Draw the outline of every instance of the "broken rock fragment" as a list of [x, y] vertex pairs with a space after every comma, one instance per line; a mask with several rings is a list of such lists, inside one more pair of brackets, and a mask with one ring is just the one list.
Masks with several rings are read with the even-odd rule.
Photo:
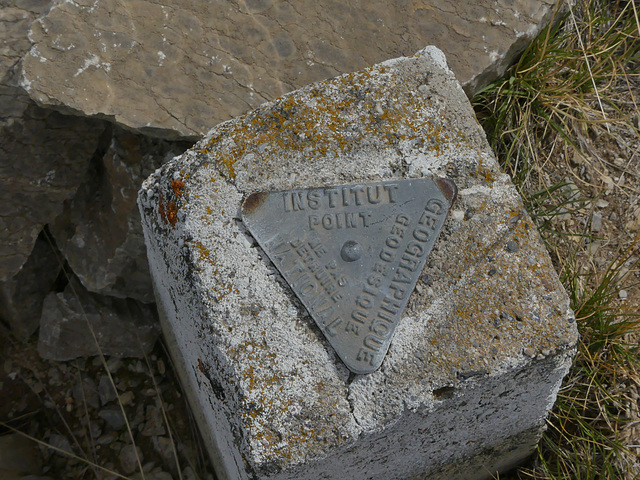
[[0, 284], [0, 319], [9, 325], [11, 329], [19, 338], [26, 339], [37, 330], [42, 312], [43, 301], [50, 292], [62, 267], [62, 256], [55, 246], [43, 232], [38, 238], [29, 258], [16, 275]]
[[0, 215], [0, 281], [9, 278], [17, 272], [29, 256], [37, 237], [44, 225], [53, 221], [63, 211], [63, 202], [73, 197], [78, 187], [86, 178], [90, 160], [98, 145], [104, 126], [102, 121], [69, 116], [43, 109], [34, 105], [28, 105], [21, 120], [0, 127], [0, 201], [4, 207]]
[[43, 13], [51, 2], [38, 0], [16, 2], [0, 0], [0, 203], [4, 206], [0, 215], [0, 281], [8, 280], [17, 273], [29, 256], [39, 233], [44, 225], [52, 221], [62, 210], [62, 203], [73, 196], [79, 183], [84, 179], [89, 160], [95, 149], [104, 126], [103, 122], [67, 116], [38, 107], [34, 103], [20, 86], [20, 59], [32, 46], [27, 36], [30, 26], [39, 14]]
[[19, 85], [19, 63], [24, 54], [31, 48], [31, 43], [28, 38], [28, 33], [32, 23], [50, 4], [52, 0], [30, 0], [26, 1], [0, 0], [0, 125], [5, 125], [14, 121], [19, 121], [25, 108], [32, 102]]
[[[154, 308], [131, 299], [120, 299], [94, 294], [86, 290], [76, 279], [72, 280], [63, 292], [49, 294], [44, 302], [38, 342], [38, 351], [43, 358], [58, 361], [67, 361], [78, 357], [97, 355], [101, 350], [104, 355], [119, 357], [142, 357], [152, 349], [159, 334], [159, 326], [156, 319]], [[90, 330], [95, 333], [95, 339]]]
[[73, 199], [65, 204], [64, 213], [52, 224], [51, 229], [59, 247], [70, 266], [86, 288], [93, 292], [121, 298], [132, 298], [147, 303], [153, 302], [153, 295], [139, 213], [136, 204], [136, 196], [143, 179], [166, 161], [186, 149], [185, 145], [147, 138], [115, 128], [109, 146], [104, 154], [92, 160], [87, 182], [81, 185]]

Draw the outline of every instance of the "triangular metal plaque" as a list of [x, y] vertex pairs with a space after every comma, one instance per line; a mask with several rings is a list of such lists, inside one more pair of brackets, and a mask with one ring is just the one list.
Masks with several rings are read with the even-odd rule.
[[439, 178], [420, 178], [327, 187], [253, 193], [246, 198], [242, 207], [243, 222], [311, 315], [346, 366], [356, 374], [372, 373], [380, 366], [389, 347], [393, 334], [456, 196], [457, 188], [451, 180]]

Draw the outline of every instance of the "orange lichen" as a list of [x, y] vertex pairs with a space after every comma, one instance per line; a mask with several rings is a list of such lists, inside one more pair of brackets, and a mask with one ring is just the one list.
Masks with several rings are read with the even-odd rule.
[[202, 260], [210, 260], [210, 250], [204, 246], [201, 242], [197, 241], [193, 241], [193, 245], [199, 252], [199, 259]]
[[184, 192], [185, 188], [185, 182], [182, 180], [181, 180], [176, 179], [172, 180], [171, 185], [173, 191], [176, 198], [176, 199], [180, 199]]
[[164, 196], [161, 193], [160, 198], [158, 205], [158, 213], [164, 223], [175, 227], [177, 220], [177, 207], [175, 202], [165, 202]]
[[173, 202], [168, 202], [166, 207], [167, 213], [166, 212], [167, 221], [172, 225], [170, 226], [175, 227], [177, 220], [177, 208], [175, 203]]
[[171, 187], [175, 200], [173, 201], [167, 201], [162, 193], [160, 195], [160, 199], [158, 205], [158, 213], [164, 223], [175, 228], [178, 219], [177, 215], [178, 211], [178, 205], [177, 203], [185, 193], [185, 181], [181, 179], [175, 179], [171, 181]]
[[[371, 84], [373, 75], [385, 72], [387, 68], [379, 68], [345, 75], [322, 85], [316, 86], [300, 95], [292, 94], [280, 99], [273, 105], [259, 109], [233, 122], [220, 126], [218, 132], [203, 146], [196, 151], [203, 154], [215, 152], [213, 156], [222, 174], [231, 179], [236, 179], [236, 164], [248, 152], [255, 152], [258, 145], [267, 145], [276, 151], [304, 153], [307, 158], [325, 157], [329, 154], [342, 155], [357, 147], [364, 138], [379, 137], [392, 148], [399, 142], [419, 138], [426, 140], [425, 145], [434, 155], [441, 155], [445, 144], [465, 141], [463, 134], [445, 128], [436, 116], [430, 119], [415, 115], [413, 109], [434, 107], [433, 101], [427, 97], [412, 96], [412, 112], [408, 109], [391, 86], [376, 87]], [[331, 93], [337, 83], [342, 84], [340, 88], [351, 93], [337, 100]], [[268, 157], [268, 151], [261, 151], [258, 157]], [[355, 122], [354, 115], [361, 119]], [[308, 97], [314, 99], [310, 103]]]

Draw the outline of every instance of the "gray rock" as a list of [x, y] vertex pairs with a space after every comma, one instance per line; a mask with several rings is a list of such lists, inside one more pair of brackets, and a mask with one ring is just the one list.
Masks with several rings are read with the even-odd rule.
[[[116, 432], [111, 431], [111, 432], [106, 433], [98, 438], [95, 442], [99, 445], [111, 445], [116, 440], [117, 436], [118, 436]], [[106, 416], [109, 417], [113, 414], [107, 412]], [[108, 410], [109, 409], [104, 409], [103, 412]], [[100, 417], [103, 418], [105, 417]]]
[[507, 242], [505, 246], [505, 250], [509, 252], [518, 252], [519, 250], [519, 246], [517, 242], [512, 240], [511, 240]]
[[187, 466], [182, 472], [182, 476], [184, 480], [198, 480], [198, 478], [191, 466]]
[[159, 471], [157, 472], [152, 472], [150, 476], [149, 475], [149, 480], [173, 480], [173, 476], [167, 472]]
[[122, 448], [118, 458], [123, 471], [126, 474], [131, 474], [139, 468], [138, 458], [142, 464], [142, 462], [144, 457], [141, 448], [138, 446], [134, 447], [133, 445], [127, 445]]
[[111, 428], [115, 430], [119, 430], [123, 428], [126, 424], [124, 416], [120, 408], [118, 407], [107, 407], [109, 408], [104, 408], [98, 412], [98, 416], [104, 420]]
[[152, 439], [152, 444], [155, 451], [159, 453], [162, 459], [165, 464], [169, 465], [174, 463], [174, 446], [172, 441], [170, 438], [163, 436], [154, 436]]
[[117, 357], [112, 357], [107, 360], [107, 367], [108, 369], [111, 374], [117, 373], [123, 365], [122, 359]]
[[145, 404], [141, 402], [137, 405], [135, 414], [131, 420], [130, 418], [130, 423], [131, 427], [139, 430], [144, 427], [143, 421], [145, 417]]
[[597, 233], [601, 231], [602, 230], [603, 216], [600, 212], [593, 212], [591, 219], [591, 231], [595, 233]]
[[100, 376], [98, 387], [98, 392], [101, 404], [104, 405], [116, 399], [117, 398], [116, 393], [111, 381], [107, 375]]
[[40, 452], [36, 443], [19, 434], [9, 434], [0, 436], [0, 478], [7, 478], [11, 475], [19, 476], [29, 474], [37, 474], [41, 473], [42, 463], [42, 457]]
[[146, 406], [145, 424], [141, 434], [147, 436], [156, 436], [165, 434], [166, 432], [164, 424], [164, 418], [161, 409], [155, 406]]
[[120, 401], [124, 406], [132, 404], [135, 398], [134, 394], [132, 391], [128, 391], [121, 394], [120, 395]]
[[146, 474], [144, 478], [138, 473], [133, 476], [131, 480], [173, 480], [174, 478], [172, 475], [159, 469], [154, 469], [153, 471]]
[[62, 256], [53, 244], [48, 241], [45, 235], [40, 234], [28, 259], [17, 274], [5, 281], [0, 283], [0, 319], [7, 323], [15, 334], [20, 338], [25, 339], [35, 332], [39, 325], [44, 298], [49, 294], [61, 269]]
[[52, 0], [30, 0], [26, 1], [0, 0], [0, 127], [20, 120], [25, 109], [31, 102], [23, 90], [18, 87], [19, 81], [19, 70], [18, 65], [21, 58], [31, 47], [31, 43], [28, 38], [28, 33], [32, 23], [38, 15], [42, 13], [50, 4]]
[[57, 453], [68, 452], [73, 454], [73, 448], [69, 440], [65, 436], [57, 434], [53, 434], [49, 436], [48, 442], [51, 446], [55, 447]]
[[96, 440], [102, 435], [102, 431], [103, 431], [101, 426], [95, 419], [91, 419], [89, 425], [89, 434], [91, 439]]
[[95, 409], [101, 408], [99, 400], [98, 391], [94, 381], [88, 377], [84, 377], [81, 382], [77, 382], [73, 389], [73, 397], [76, 405], [82, 406], [82, 411], [84, 412], [85, 401], [88, 407]]
[[103, 122], [68, 116], [45, 110], [34, 105], [28, 105], [21, 120], [0, 127], [0, 201], [4, 207], [0, 220], [0, 280], [5, 280], [17, 273], [30, 254], [37, 237], [44, 225], [53, 221], [63, 211], [63, 202], [73, 197], [78, 187], [86, 178], [90, 159], [97, 147], [100, 136], [104, 128]]
[[[159, 328], [153, 306], [143, 304], [131, 299], [120, 299], [93, 294], [85, 290], [77, 280], [73, 279], [63, 292], [49, 294], [44, 301], [38, 344], [38, 351], [43, 358], [53, 360], [64, 361], [83, 356], [97, 355], [100, 348], [104, 354], [122, 357], [141, 357], [152, 349], [159, 333]], [[96, 344], [89, 328], [90, 323], [98, 343]]]
[[213, 11], [208, 1], [153, 2], [148, 0], [105, 0], [89, 4], [62, 1], [33, 25], [30, 37], [35, 44], [24, 60], [22, 85], [38, 103], [109, 119], [145, 134], [197, 139], [212, 125], [243, 113], [302, 85], [366, 67], [373, 63], [413, 53], [426, 45], [438, 45], [447, 55], [456, 75], [469, 94], [500, 75], [552, 17], [556, 0], [478, 0], [453, 4], [443, 0], [431, 0], [417, 3], [382, 0], [353, 3], [305, 0], [293, 3], [262, 0], [238, 3], [230, 0], [218, 2]]
[[7, 280], [17, 273], [29, 256], [38, 235], [44, 225], [52, 221], [62, 210], [62, 203], [73, 196], [79, 183], [85, 178], [89, 159], [97, 147], [99, 137], [104, 127], [104, 122], [68, 116], [42, 109], [34, 104], [19, 85], [19, 60], [32, 46], [27, 37], [29, 27], [36, 16], [46, 10], [51, 1], [32, 0], [21, 2], [0, 0], [0, 202], [3, 206], [3, 211], [0, 215], [0, 281]]
[[136, 196], [143, 179], [167, 160], [184, 151], [186, 147], [159, 140], [152, 140], [116, 129], [106, 152], [102, 157], [93, 159], [89, 180], [79, 188], [74, 198], [65, 204], [65, 211], [50, 228], [59, 247], [73, 270], [89, 291], [121, 298], [130, 297], [146, 303], [154, 302], [139, 214], [136, 205]]

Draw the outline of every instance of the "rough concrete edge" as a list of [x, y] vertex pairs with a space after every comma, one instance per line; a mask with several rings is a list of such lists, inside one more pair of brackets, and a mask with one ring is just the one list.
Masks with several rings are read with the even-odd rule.
[[[577, 345], [568, 347], [551, 359], [548, 358], [541, 361], [544, 362], [550, 360], [555, 363], [554, 373], [557, 379], [556, 383], [548, 397], [548, 402], [546, 408], [546, 414], [540, 418], [539, 427], [535, 435], [535, 442], [527, 453], [517, 456], [508, 457], [496, 464], [493, 468], [493, 472], [489, 472], [485, 477], [489, 475], [494, 478], [495, 473], [504, 473], [516, 467], [521, 464], [534, 453], [536, 446], [547, 429], [547, 420], [555, 403], [563, 382], [573, 363], [573, 359], [577, 351]], [[510, 438], [517, 439], [520, 435], [516, 435]], [[463, 476], [459, 480], [466, 480]], [[478, 479], [484, 478], [480, 475]]]
[[[530, 371], [532, 366], [538, 373], [548, 371], [554, 385], [548, 396], [546, 405], [541, 409], [542, 414], [528, 429], [505, 438], [500, 444], [479, 449], [471, 456], [465, 455], [434, 465], [431, 470], [408, 478], [412, 480], [486, 480], [498, 474], [507, 472], [521, 464], [532, 455], [537, 444], [547, 427], [545, 423], [555, 402], [564, 378], [571, 367], [573, 358], [576, 352], [576, 345], [565, 347], [554, 356], [520, 365], [516, 368], [504, 370], [492, 377], [498, 383], [501, 378], [508, 377], [505, 381], [513, 381], [524, 372]], [[482, 388], [482, 378], [478, 377], [463, 381], [464, 388], [458, 395], [454, 395], [450, 400], [454, 405], [444, 406], [442, 401], [435, 403], [421, 415], [425, 418], [431, 415], [437, 415], [440, 409], [454, 408], [456, 403], [464, 402]], [[309, 473], [308, 469], [316, 469], [313, 474], [326, 471], [326, 462], [332, 463], [331, 458], [327, 456], [312, 460], [309, 464], [296, 465], [273, 476], [271, 480], [296, 480]], [[381, 432], [362, 433], [353, 444], [342, 446], [337, 453], [344, 453], [354, 448], [366, 448], [360, 442], [376, 442]], [[495, 463], [483, 463], [479, 457], [484, 453]], [[537, 384], [532, 384], [532, 388], [537, 388]], [[519, 442], [517, 448], [512, 445]]]
[[[510, 371], [503, 371], [498, 377], [511, 374], [514, 378], [532, 367], [537, 370], [545, 371], [545, 365], [553, 365], [551, 376], [555, 377], [555, 383], [547, 398], [547, 403], [544, 409], [544, 413], [531, 429], [508, 437], [504, 440], [504, 444], [508, 444], [513, 441], [520, 441], [530, 435], [532, 442], [522, 444], [519, 449], [505, 449], [508, 454], [497, 458], [495, 463], [489, 465], [481, 464], [468, 466], [465, 462], [474, 458], [465, 457], [440, 465], [439, 469], [445, 470], [442, 476], [434, 478], [438, 480], [481, 480], [493, 478], [501, 473], [505, 473], [521, 464], [534, 453], [535, 448], [547, 428], [546, 422], [554, 405], [563, 382], [571, 367], [577, 350], [577, 345], [565, 347], [557, 352], [555, 356], [546, 358], [523, 365]], [[471, 469], [479, 473], [471, 477], [468, 475]], [[473, 383], [479, 383], [475, 379]]]
[[[210, 423], [204, 414], [202, 408], [197, 408], [200, 404], [200, 396], [196, 392], [201, 392], [204, 396], [211, 385], [205, 384], [205, 388], [200, 388], [196, 378], [189, 369], [183, 354], [183, 346], [179, 344], [170, 325], [169, 317], [178, 318], [175, 301], [166, 286], [161, 284], [156, 280], [156, 276], [152, 274], [152, 282], [162, 331], [181, 386], [198, 426], [198, 430], [204, 441], [204, 445], [214, 466], [217, 479], [226, 480], [248, 478], [235, 460], [235, 465], [225, 459], [235, 459], [233, 452], [225, 456], [223, 449], [222, 441], [215, 437]], [[145, 238], [147, 242], [147, 249], [150, 266], [158, 264], [167, 267], [163, 261], [153, 262], [152, 257], [156, 253], [152, 235], [148, 235], [147, 226], [143, 218], [143, 225]], [[216, 418], [219, 426], [223, 425], [231, 437], [235, 439], [230, 422], [225, 418]], [[173, 300], [165, 305], [164, 298]], [[138, 200], [139, 209], [143, 212], [143, 207]], [[215, 398], [212, 392], [209, 392], [211, 397]]]
[[[162, 331], [166, 344], [168, 350], [176, 372], [176, 377], [183, 393], [186, 397], [191, 412], [195, 419], [198, 429], [199, 434], [203, 437], [205, 448], [208, 452], [211, 461], [214, 466], [220, 465], [224, 465], [223, 459], [223, 455], [216, 440], [209, 430], [201, 428], [201, 425], [207, 425], [206, 419], [199, 408], [194, 408], [194, 404], [197, 406], [198, 399], [191, 394], [195, 389], [185, 362], [181, 354], [181, 350], [178, 346], [177, 341], [169, 325], [165, 308], [162, 302], [157, 302], [158, 314]], [[232, 478], [226, 474], [228, 470], [224, 468], [220, 469], [215, 469], [216, 477], [220, 480], [228, 480]], [[153, 281], [154, 294], [159, 298], [161, 297], [157, 289], [155, 281]], [[190, 384], [190, 388], [185, 388], [185, 381]]]

